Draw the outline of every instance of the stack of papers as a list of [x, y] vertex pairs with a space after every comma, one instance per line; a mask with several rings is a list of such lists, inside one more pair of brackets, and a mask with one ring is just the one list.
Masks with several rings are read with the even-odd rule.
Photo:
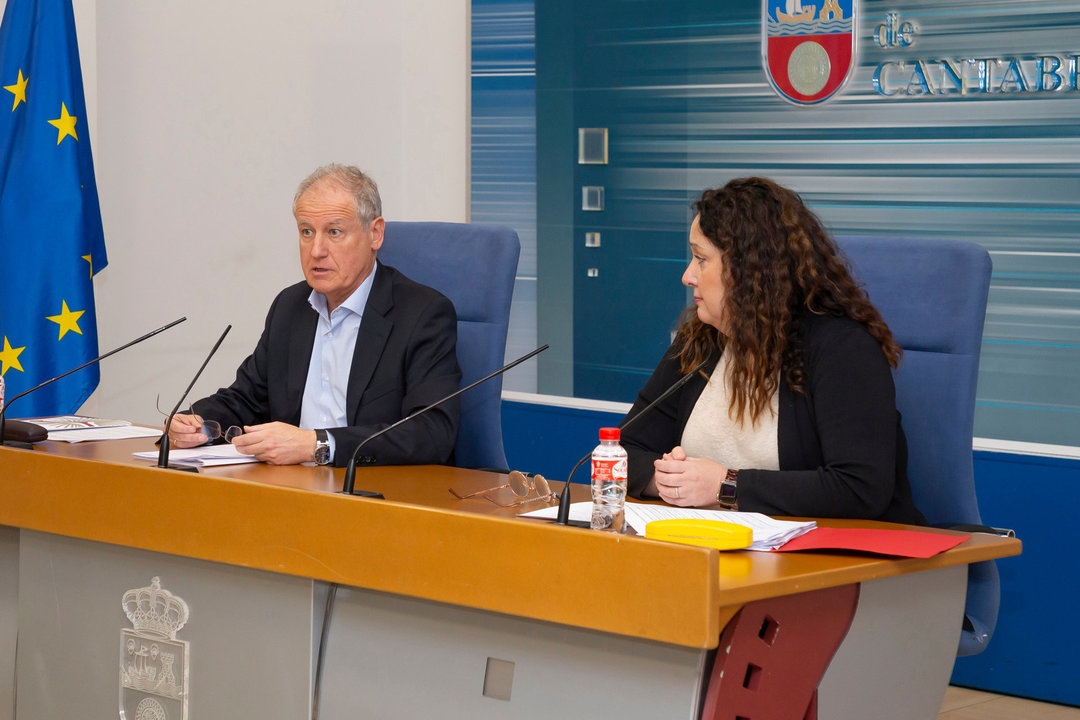
[[[627, 502], [626, 507], [626, 523], [638, 534], [644, 536], [646, 523], [656, 520], [679, 518], [716, 520], [748, 527], [753, 531], [753, 542], [749, 549], [767, 551], [780, 547], [789, 541], [816, 528], [816, 521], [782, 521], [759, 513], [728, 511], [721, 511]], [[572, 503], [570, 510], [570, 519], [587, 522], [591, 519], [592, 502]], [[557, 506], [523, 514], [524, 517], [555, 518], [557, 514]]]
[[[202, 467], [259, 462], [254, 456], [240, 453], [235, 446], [228, 444], [209, 445], [185, 449], [171, 449], [169, 455], [169, 461], [175, 464]], [[136, 459], [157, 461], [158, 457], [158, 451], [132, 453]]]
[[75, 443], [90, 440], [110, 440], [160, 436], [161, 430], [135, 426], [129, 421], [107, 419], [73, 415], [26, 419], [27, 421], [47, 429], [49, 440]]
[[646, 523], [656, 520], [674, 518], [685, 519], [689, 518], [711, 520], [732, 523], [750, 528], [753, 533], [753, 542], [748, 549], [767, 551], [780, 547], [789, 541], [818, 527], [815, 521], [790, 521], [778, 520], [759, 513], [731, 511], [708, 510], [693, 508], [686, 508], [627, 502], [626, 507], [626, 520], [639, 534], [644, 535]]

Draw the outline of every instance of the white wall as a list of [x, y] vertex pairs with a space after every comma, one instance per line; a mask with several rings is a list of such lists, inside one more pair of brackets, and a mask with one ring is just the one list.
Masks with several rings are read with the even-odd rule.
[[467, 220], [468, 0], [160, 0], [75, 0], [96, 169], [109, 261], [96, 286], [100, 346], [103, 352], [185, 314], [188, 322], [102, 363], [102, 384], [83, 412], [156, 423], [155, 395], [161, 393], [163, 408], [174, 404], [227, 322], [234, 329], [191, 393], [194, 400], [230, 382], [238, 364], [254, 346], [275, 292], [301, 278], [291, 203], [296, 184], [318, 165], [332, 161], [356, 163], [379, 182], [388, 219], [462, 221]]

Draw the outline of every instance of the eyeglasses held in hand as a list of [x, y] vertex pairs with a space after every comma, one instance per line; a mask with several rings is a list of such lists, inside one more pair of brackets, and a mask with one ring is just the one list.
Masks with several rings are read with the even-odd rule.
[[[242, 428], [234, 425], [230, 426], [223, 432], [221, 425], [218, 421], [212, 420], [202, 419], [202, 425], [198, 428], [196, 432], [206, 435], [208, 439], [206, 444], [211, 443], [222, 437], [226, 442], [231, 444], [234, 439], [244, 433]], [[160, 395], [158, 395], [156, 401], [156, 406], [159, 413], [168, 419], [168, 414], [160, 408]], [[188, 407], [191, 415], [198, 417], [192, 408]]]
[[[449, 492], [460, 500], [473, 499], [485, 499], [503, 508], [516, 507], [528, 502], [539, 501], [551, 502], [556, 499], [556, 495], [551, 490], [547, 480], [541, 475], [528, 475], [517, 470], [509, 472], [508, 482], [502, 485], [462, 495], [450, 488]], [[509, 487], [518, 499], [509, 503], [505, 503], [493, 498], [490, 494]]]
[[209, 442], [213, 442], [219, 438], [223, 438], [228, 443], [232, 443], [234, 439], [244, 433], [243, 429], [234, 425], [230, 426], [223, 432], [220, 422], [204, 419], [199, 432], [207, 436]]

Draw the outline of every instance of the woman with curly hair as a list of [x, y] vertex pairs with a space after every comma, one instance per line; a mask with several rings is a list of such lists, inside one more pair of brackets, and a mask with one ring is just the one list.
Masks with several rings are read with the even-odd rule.
[[673, 343], [636, 400], [629, 418], [702, 361], [708, 362], [695, 377], [622, 435], [629, 457], [629, 493], [637, 497], [657, 497], [678, 506], [721, 505], [774, 515], [865, 518], [916, 524], [926, 522], [913, 503], [906, 473], [907, 447], [896, 405], [891, 369], [898, 365], [902, 352], [876, 308], [850, 274], [838, 247], [797, 194], [765, 178], [744, 178], [704, 193], [693, 206], [697, 214], [688, 235], [692, 258], [681, 281], [693, 291], [695, 307], [686, 310]]

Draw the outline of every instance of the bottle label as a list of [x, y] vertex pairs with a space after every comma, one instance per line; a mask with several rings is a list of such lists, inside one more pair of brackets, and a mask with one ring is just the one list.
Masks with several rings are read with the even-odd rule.
[[609, 482], [614, 481], [621, 482], [626, 480], [627, 476], [627, 460], [623, 458], [592, 459], [592, 478], [593, 482]]

